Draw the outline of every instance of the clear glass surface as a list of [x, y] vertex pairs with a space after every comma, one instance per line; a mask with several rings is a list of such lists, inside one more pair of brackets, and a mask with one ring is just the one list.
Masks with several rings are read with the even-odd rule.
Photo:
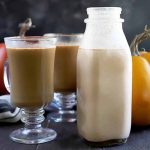
[[55, 92], [54, 95], [54, 99], [52, 103], [58, 108], [58, 111], [54, 112], [50, 114], [49, 115], [50, 118], [56, 122], [72, 122], [76, 121], [76, 112], [73, 108], [76, 104], [76, 93], [72, 92], [73, 93], [69, 92]]
[[[44, 121], [44, 111], [43, 107], [50, 101], [52, 101], [53, 89], [53, 80], [54, 64], [54, 60], [56, 44], [56, 38], [44, 37], [8, 37], [10, 38], [5, 38], [5, 42], [7, 50], [8, 56], [8, 63], [6, 61], [4, 68], [4, 81], [6, 87], [10, 93], [12, 102], [16, 106], [21, 108], [21, 121], [25, 124], [23, 128], [13, 131], [10, 135], [11, 139], [16, 142], [28, 144], [35, 144], [47, 142], [52, 140], [56, 138], [57, 134], [53, 129], [42, 127], [41, 123]], [[8, 66], [9, 62], [9, 68]], [[7, 74], [10, 73], [10, 75]]]

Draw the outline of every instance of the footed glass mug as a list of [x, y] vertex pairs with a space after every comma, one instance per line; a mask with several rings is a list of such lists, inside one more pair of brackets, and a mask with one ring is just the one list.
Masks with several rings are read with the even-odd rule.
[[4, 79], [5, 85], [7, 89], [10, 93], [12, 102], [17, 107], [21, 108], [21, 112], [22, 116], [21, 119], [24, 124], [25, 122], [25, 127], [14, 131], [10, 134], [10, 138], [14, 141], [21, 143], [32, 144], [43, 143], [55, 139], [57, 134], [54, 130], [48, 128], [44, 128], [40, 125], [44, 120], [44, 115], [43, 117], [44, 112], [43, 108], [46, 104], [52, 100], [53, 94], [53, 74], [54, 66], [55, 48], [56, 38], [45, 37], [39, 36], [34, 36], [32, 37], [9, 37], [5, 38], [5, 42], [8, 56], [9, 70], [10, 76], [8, 74], [8, 68], [6, 62], [4, 69]]
[[55, 37], [57, 38], [56, 47], [55, 59], [54, 66], [54, 99], [52, 103], [54, 105], [59, 109], [59, 111], [51, 113], [49, 117], [55, 121], [56, 122], [72, 122], [76, 121], [76, 111], [72, 109], [76, 104], [76, 70], [77, 54], [78, 50], [83, 34], [77, 33], [79, 34], [60, 34], [48, 33], [43, 36], [51, 37]]

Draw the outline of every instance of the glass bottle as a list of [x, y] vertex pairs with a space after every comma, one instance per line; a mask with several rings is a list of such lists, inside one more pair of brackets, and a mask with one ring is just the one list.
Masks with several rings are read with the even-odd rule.
[[125, 143], [130, 133], [131, 123], [131, 104], [132, 82], [132, 63], [130, 50], [125, 36], [123, 31], [122, 26], [123, 19], [120, 18], [121, 8], [117, 7], [95, 7], [93, 8], [88, 8], [87, 10], [88, 18], [84, 20], [86, 24], [86, 28], [81, 45], [78, 52], [77, 63], [77, 122], [79, 134], [89, 143], [99, 146], [108, 146]]

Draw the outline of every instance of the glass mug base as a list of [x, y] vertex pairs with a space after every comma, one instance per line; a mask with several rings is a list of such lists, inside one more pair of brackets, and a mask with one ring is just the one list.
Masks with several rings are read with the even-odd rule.
[[72, 110], [59, 110], [61, 111], [51, 113], [48, 117], [49, 118], [55, 121], [56, 122], [75, 122], [76, 120], [76, 111]]
[[41, 128], [34, 129], [30, 129], [22, 128], [14, 131], [10, 134], [10, 138], [14, 141], [19, 143], [30, 144], [34, 144], [43, 143], [54, 140], [55, 139], [57, 135], [55, 131], [51, 129], [45, 128], [39, 127]]
[[123, 144], [127, 142], [127, 138], [123, 138], [125, 139], [115, 139], [101, 142], [93, 142], [87, 141], [85, 138], [84, 140], [87, 145], [94, 147], [106, 147], [117, 146], [118, 144], [118, 146]]
[[41, 108], [32, 110], [24, 108], [21, 109], [21, 116], [22, 114], [21, 120], [24, 124], [25, 122], [25, 127], [14, 131], [10, 134], [10, 138], [14, 141], [20, 143], [29, 144], [33, 144], [44, 143], [50, 141], [51, 141], [56, 138], [57, 134], [54, 130], [47, 128], [43, 128], [41, 125], [41, 124], [44, 120], [44, 110], [42, 106]]
[[56, 122], [75, 122], [76, 120], [76, 112], [77, 111], [73, 110], [73, 108], [76, 104], [76, 93], [74, 92], [55, 92], [54, 95], [54, 99], [52, 103], [54, 105], [57, 107], [58, 111], [54, 112], [53, 112], [47, 117], [55, 121]]

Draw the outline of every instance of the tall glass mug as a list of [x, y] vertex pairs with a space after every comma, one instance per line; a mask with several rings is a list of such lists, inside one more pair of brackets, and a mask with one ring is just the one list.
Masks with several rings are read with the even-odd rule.
[[[44, 120], [44, 115], [43, 117], [44, 112], [43, 108], [46, 104], [52, 100], [53, 94], [53, 82], [54, 62], [56, 43], [56, 38], [44, 37], [37, 37], [9, 37], [5, 38], [5, 42], [7, 50], [9, 67], [10, 79], [10, 91], [12, 103], [16, 106], [21, 108], [22, 117], [21, 120], [25, 124], [24, 128], [19, 129], [14, 131], [10, 134], [10, 138], [14, 141], [21, 143], [32, 144], [42, 143], [53, 140], [57, 135], [55, 131], [51, 129], [42, 127], [41, 124]], [[5, 75], [5, 85], [9, 91], [9, 79], [6, 79]], [[6, 71], [6, 67], [4, 70]]]
[[58, 38], [57, 39], [56, 50], [54, 68], [54, 97], [53, 104], [55, 104], [59, 110], [58, 112], [54, 112], [50, 114], [50, 118], [57, 122], [72, 122], [76, 121], [76, 110], [75, 112], [72, 108], [76, 105], [76, 68], [77, 54], [80, 42], [81, 42], [82, 34], [67, 34], [69, 35], [61, 34], [45, 34], [45, 36], [54, 37]]

